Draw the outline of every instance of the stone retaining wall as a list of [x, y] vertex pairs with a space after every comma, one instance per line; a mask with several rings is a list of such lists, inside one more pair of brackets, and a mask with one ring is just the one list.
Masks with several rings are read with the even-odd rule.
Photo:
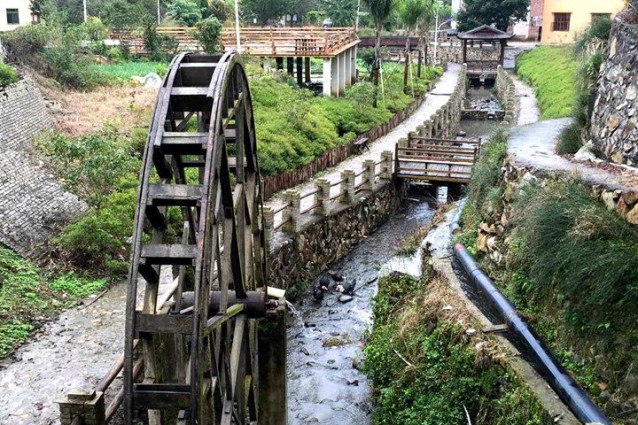
[[594, 105], [591, 126], [591, 134], [594, 145], [603, 157], [617, 163], [622, 163], [635, 166], [638, 164], [638, 28], [624, 24], [617, 19], [613, 25], [606, 51], [606, 58], [601, 68], [597, 86], [598, 95]]
[[495, 83], [496, 94], [504, 109], [504, 120], [508, 123], [513, 123], [515, 116], [515, 108], [516, 102], [515, 87], [513, 81], [508, 73], [499, 65], [497, 69], [497, 77]]
[[53, 128], [53, 124], [44, 101], [39, 91], [32, 83], [24, 80], [0, 90], [0, 217], [0, 243], [14, 250], [25, 257], [36, 258], [45, 252], [45, 244], [56, 228], [86, 212], [86, 205], [73, 195], [64, 191], [57, 183], [52, 172], [46, 169], [43, 162], [37, 159], [33, 147], [33, 138]]

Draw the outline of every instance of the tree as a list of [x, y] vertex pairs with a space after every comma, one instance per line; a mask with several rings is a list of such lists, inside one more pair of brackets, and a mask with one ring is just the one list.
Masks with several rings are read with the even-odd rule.
[[326, 13], [327, 17], [331, 19], [334, 26], [339, 27], [353, 26], [355, 22], [357, 9], [357, 0], [322, 0], [322, 6]]
[[404, 78], [404, 91], [407, 87], [408, 83], [408, 70], [411, 63], [410, 46], [410, 32], [415, 29], [420, 19], [426, 12], [426, 6], [424, 0], [402, 0], [398, 7], [399, 17], [400, 21], [405, 25], [406, 31], [406, 48], [405, 55]]
[[529, 0], [466, 0], [465, 5], [465, 10], [460, 12], [458, 17], [459, 27], [459, 31], [467, 31], [478, 26], [495, 24], [497, 28], [503, 31], [507, 31], [509, 25], [512, 20], [518, 20], [526, 18], [529, 6]]
[[380, 35], [385, 20], [392, 12], [394, 4], [394, 0], [363, 0], [369, 11], [375, 25], [375, 33], [376, 37], [375, 48], [375, 61], [373, 67], [373, 81], [375, 86], [373, 102], [373, 106], [377, 108], [378, 102], [378, 91], [380, 63]]
[[168, 6], [167, 11], [168, 15], [180, 23], [180, 25], [189, 26], [189, 27], [193, 26], [202, 19], [202, 9], [199, 4], [192, 0], [173, 0]]
[[193, 31], [195, 37], [199, 42], [206, 53], [216, 53], [219, 49], [219, 40], [222, 30], [222, 25], [218, 19], [212, 16], [197, 23], [195, 32]]
[[267, 23], [269, 19], [278, 18], [283, 15], [287, 14], [290, 10], [290, 0], [244, 0], [243, 3], [244, 8], [248, 14], [253, 16], [257, 21], [258, 23], [265, 24]]

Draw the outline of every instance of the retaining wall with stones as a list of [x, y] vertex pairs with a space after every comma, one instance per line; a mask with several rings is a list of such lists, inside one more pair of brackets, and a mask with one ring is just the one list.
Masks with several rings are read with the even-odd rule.
[[591, 136], [596, 150], [605, 158], [617, 163], [622, 163], [634, 166], [638, 164], [638, 28], [627, 25], [616, 19], [613, 25], [606, 51], [606, 58], [601, 68], [597, 88], [598, 94], [594, 105], [591, 126]]
[[38, 160], [33, 148], [33, 138], [53, 128], [53, 123], [48, 113], [46, 105], [38, 89], [30, 82], [24, 80], [0, 90], [0, 215], [3, 219], [0, 223], [0, 243], [29, 258], [37, 258], [46, 251], [46, 243], [52, 233], [62, 225], [86, 212], [86, 205], [75, 196], [64, 191], [56, 181], [53, 173], [45, 168], [44, 162]]
[[503, 119], [509, 123], [513, 123], [515, 116], [515, 106], [516, 102], [515, 87], [512, 79], [509, 75], [500, 64], [497, 69], [497, 77], [495, 83], [495, 89], [497, 97], [503, 106], [504, 110], [504, 115]]

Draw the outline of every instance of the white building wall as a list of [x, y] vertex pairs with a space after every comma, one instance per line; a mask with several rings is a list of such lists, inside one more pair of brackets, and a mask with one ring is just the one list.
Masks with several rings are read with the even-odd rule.
[[[23, 25], [31, 24], [31, 19], [30, 0], [0, 0], [0, 31], [9, 31]], [[19, 16], [19, 24], [8, 24], [7, 19], [7, 9], [17, 9]]]

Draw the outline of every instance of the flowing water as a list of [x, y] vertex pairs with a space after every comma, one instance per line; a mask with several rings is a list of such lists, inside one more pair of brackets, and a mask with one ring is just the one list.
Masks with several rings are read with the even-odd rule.
[[361, 243], [345, 258], [330, 269], [342, 274], [345, 282], [357, 281], [353, 298], [348, 304], [339, 302], [340, 292], [328, 292], [320, 303], [315, 301], [310, 291], [295, 307], [301, 316], [300, 320], [291, 315], [289, 319], [288, 340], [288, 391], [289, 425], [316, 423], [348, 425], [362, 425], [370, 423], [371, 404], [369, 382], [358, 367], [361, 360], [364, 332], [371, 324], [372, 298], [377, 293], [377, 280], [383, 265], [390, 259], [400, 243], [416, 230], [430, 221], [435, 210], [426, 199], [420, 198], [417, 203], [410, 201], [385, 224]]

